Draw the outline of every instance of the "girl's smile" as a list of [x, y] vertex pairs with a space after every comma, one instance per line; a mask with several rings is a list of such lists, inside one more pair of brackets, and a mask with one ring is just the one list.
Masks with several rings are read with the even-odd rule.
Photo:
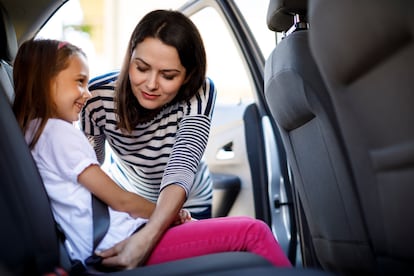
[[86, 59], [82, 54], [75, 54], [68, 59], [68, 67], [58, 73], [58, 75], [53, 79], [52, 84], [53, 97], [55, 105], [55, 117], [70, 122], [77, 121], [80, 113], [87, 99], [91, 97], [88, 89], [89, 69]]

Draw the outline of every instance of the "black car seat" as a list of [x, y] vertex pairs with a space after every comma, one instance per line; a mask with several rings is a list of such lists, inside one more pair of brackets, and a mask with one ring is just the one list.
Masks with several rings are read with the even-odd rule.
[[310, 0], [310, 41], [311, 49], [330, 94], [354, 175], [358, 200], [362, 210], [361, 214], [366, 225], [372, 252], [375, 256], [375, 272], [387, 274], [396, 274], [402, 272], [407, 275], [413, 275], [414, 269], [414, 84], [414, 2], [406, 0], [375, 0], [357, 1], [329, 0]]
[[[346, 274], [371, 271], [373, 260], [373, 253], [371, 249], [354, 185], [353, 177], [340, 135], [330, 98], [311, 53], [309, 45], [309, 25], [307, 21], [307, 0], [271, 0], [269, 4], [268, 19], [268, 26], [272, 31], [285, 33], [284, 38], [279, 42], [265, 63], [265, 97], [272, 115], [281, 134], [293, 180], [292, 182], [298, 195], [297, 206], [299, 220], [302, 209], [306, 223], [301, 223], [302, 244], [308, 244], [302, 251], [304, 266], [316, 266], [321, 265], [324, 269]], [[313, 249], [317, 261], [310, 259]], [[307, 243], [306, 234], [310, 235], [311, 244]]]
[[14, 97], [12, 75], [12, 63], [15, 56], [18, 48], [17, 43], [16, 36], [13, 25], [10, 23], [10, 19], [6, 11], [0, 3], [0, 19], [1, 23], [0, 34], [0, 84], [3, 88], [9, 99], [11, 103]]
[[53, 220], [47, 198], [44, 192], [40, 177], [34, 164], [19, 127], [10, 106], [14, 96], [12, 77], [12, 65], [17, 49], [17, 41], [13, 26], [4, 8], [0, 4], [0, 36], [1, 40], [0, 61], [0, 125], [2, 131], [0, 138], [0, 146], [1, 198], [0, 202], [1, 211], [0, 243], [5, 250], [1, 250], [0, 256], [3, 269], [8, 270], [16, 274], [21, 275], [33, 273], [38, 274], [54, 270], [54, 264], [58, 263], [57, 241], [49, 238], [56, 235]]
[[2, 86], [0, 86], [0, 127], [2, 131], [0, 138], [0, 150], [1, 154], [0, 161], [1, 182], [0, 187], [0, 215], [1, 219], [0, 236], [0, 243], [3, 249], [0, 253], [0, 262], [4, 269], [10, 272], [10, 275], [40, 275], [44, 273], [54, 271], [55, 267], [59, 262], [58, 246], [53, 218], [51, 212], [47, 196], [37, 170], [19, 127], [13, 114], [9, 100]]

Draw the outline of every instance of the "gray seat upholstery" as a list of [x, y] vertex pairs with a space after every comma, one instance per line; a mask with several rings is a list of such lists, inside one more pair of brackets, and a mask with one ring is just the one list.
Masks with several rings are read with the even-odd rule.
[[53, 270], [59, 259], [57, 237], [54, 226], [54, 222], [50, 208], [49, 202], [36, 166], [12, 111], [10, 103], [2, 86], [0, 86], [0, 127], [2, 131], [0, 138], [0, 150], [1, 154], [0, 163], [0, 215], [1, 219], [0, 236], [0, 243], [4, 249], [0, 253], [0, 266], [12, 275], [39, 275]]
[[[289, 33], [276, 47], [266, 62], [265, 71], [265, 97], [274, 119], [281, 133], [293, 179], [293, 184], [298, 194], [309, 229], [309, 233], [317, 259], [324, 269], [347, 274], [372, 271], [373, 257], [357, 196], [352, 172], [343, 144], [331, 100], [310, 50], [309, 41], [309, 31], [307, 27], [307, 1], [293, 1], [271, 0], [268, 13], [268, 25], [271, 30]], [[308, 264], [305, 253], [304, 265], [316, 265], [313, 263]], [[305, 227], [301, 231], [308, 231]]]
[[16, 36], [13, 25], [11, 24], [10, 19], [6, 11], [0, 3], [0, 61], [0, 84], [6, 93], [11, 103], [14, 98], [13, 86], [12, 75], [12, 63], [17, 52], [18, 46]]
[[414, 68], [414, 45], [413, 41], [414, 27], [414, 2], [402, 0], [377, 0], [355, 1], [329, 0], [312, 0], [310, 4], [310, 39], [311, 49], [331, 96], [346, 149], [349, 154], [359, 200], [375, 260], [375, 270], [391, 274], [409, 271], [413, 275], [414, 251]]

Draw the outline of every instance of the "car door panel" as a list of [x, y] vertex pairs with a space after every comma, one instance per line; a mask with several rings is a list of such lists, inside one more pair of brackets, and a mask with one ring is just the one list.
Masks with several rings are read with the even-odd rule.
[[[217, 104], [213, 116], [211, 132], [205, 154], [205, 158], [211, 172], [216, 175], [221, 175], [221, 181], [219, 185], [215, 184], [215, 188], [213, 192], [213, 213], [217, 210], [218, 206], [229, 205], [225, 201], [231, 200], [235, 203], [229, 209], [228, 215], [244, 215], [255, 217], [252, 193], [250, 170], [248, 161], [246, 157], [245, 131], [243, 117], [246, 106], [241, 104], [236, 105], [222, 104], [224, 105]], [[227, 186], [227, 191], [228, 197], [223, 197], [225, 187], [223, 184], [223, 175], [227, 175], [228, 180], [236, 178], [240, 180], [239, 192], [233, 184]], [[229, 197], [234, 197], [233, 199], [229, 199]]]

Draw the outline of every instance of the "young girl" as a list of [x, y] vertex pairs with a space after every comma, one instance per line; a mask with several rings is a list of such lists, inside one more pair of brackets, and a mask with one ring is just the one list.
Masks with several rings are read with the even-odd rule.
[[[184, 190], [176, 185], [169, 185], [162, 190], [156, 206], [136, 194], [124, 191], [116, 184], [100, 169], [95, 153], [83, 133], [73, 126], [85, 102], [90, 96], [88, 89], [89, 72], [85, 54], [77, 47], [68, 43], [51, 40], [29, 40], [22, 44], [17, 54], [14, 65], [15, 99], [13, 109], [19, 124], [23, 131], [50, 198], [52, 210], [56, 221], [61, 227], [67, 238], [72, 259], [84, 260], [93, 253], [91, 192], [109, 206], [110, 216], [110, 226], [103, 239], [97, 247], [97, 254], [103, 258], [102, 265], [126, 269], [145, 264], [153, 264], [212, 253], [228, 251], [249, 251], [261, 255], [277, 266], [291, 266], [265, 223], [251, 218], [241, 217], [210, 219], [187, 222], [178, 226], [171, 227], [175, 222], [182, 223], [190, 218], [184, 214], [175, 218], [163, 212], [169, 204], [164, 197], [164, 193], [175, 192], [179, 189]], [[145, 224], [137, 233], [137, 228]], [[166, 220], [169, 226], [164, 227]]]

